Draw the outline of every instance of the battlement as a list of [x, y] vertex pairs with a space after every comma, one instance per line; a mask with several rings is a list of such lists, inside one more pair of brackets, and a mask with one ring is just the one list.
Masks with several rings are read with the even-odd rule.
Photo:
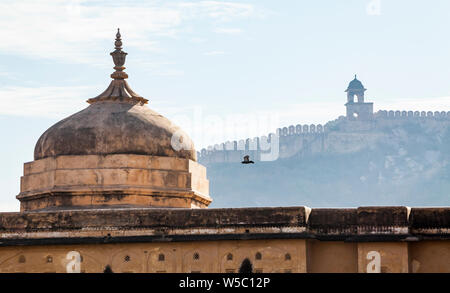
[[277, 134], [280, 136], [290, 136], [294, 135], [311, 134], [322, 133], [325, 131], [324, 126], [320, 125], [322, 124], [316, 124], [318, 125], [312, 124], [308, 125], [308, 124], [303, 125], [297, 124], [296, 126], [290, 125], [292, 126], [277, 129]]
[[[450, 119], [450, 111], [434, 111], [380, 110], [375, 113], [373, 111], [373, 103], [365, 101], [364, 93], [366, 89], [356, 77], [349, 84], [347, 90], [346, 116], [341, 116], [334, 120], [328, 122], [324, 125], [320, 124], [299, 124], [276, 129], [276, 133], [270, 133], [268, 137], [264, 136], [223, 143], [208, 147], [198, 152], [198, 159], [202, 164], [224, 162], [239, 162], [244, 155], [248, 155], [254, 160], [259, 161], [264, 153], [276, 151], [276, 156], [271, 156], [272, 160], [296, 155], [303, 156], [310, 154], [331, 151], [338, 149], [355, 150], [363, 147], [353, 147], [363, 141], [368, 142], [367, 137], [359, 139], [355, 136], [368, 135], [378, 129], [376, 128], [397, 127], [407, 121], [416, 121], [433, 124], [433, 129], [437, 129], [442, 120], [443, 126], [447, 126]], [[275, 139], [277, 144], [273, 144]], [[336, 144], [341, 145], [336, 148]]]
[[271, 143], [276, 137], [281, 140], [285, 137], [296, 136], [311, 136], [323, 134], [328, 129], [321, 124], [309, 124], [302, 125], [298, 124], [297, 126], [292, 125], [282, 128], [278, 128], [275, 133], [271, 133], [267, 136], [248, 138], [244, 140], [232, 141], [228, 141], [224, 143], [212, 145], [202, 149], [198, 154], [198, 158], [203, 158], [215, 152], [234, 151], [262, 151], [260, 152], [270, 151]]
[[210, 146], [201, 150], [200, 155], [203, 156], [216, 151], [234, 151], [257, 150], [268, 150], [270, 146], [270, 142], [273, 140], [276, 135], [275, 133], [271, 133], [267, 136], [258, 137], [252, 138], [247, 138], [246, 140], [232, 141], [227, 141], [227, 142]]
[[369, 120], [353, 120], [343, 116], [329, 122], [324, 125], [320, 124], [302, 124], [292, 125], [277, 129], [275, 133], [271, 133], [267, 136], [256, 137], [243, 140], [222, 143], [202, 149], [198, 154], [199, 161], [204, 164], [210, 163], [227, 162], [240, 162], [244, 155], [249, 155], [253, 160], [260, 161], [262, 153], [273, 151], [273, 140], [277, 139], [278, 144], [279, 158], [289, 157], [298, 153], [303, 152], [315, 153], [325, 151], [325, 141], [329, 133], [331, 132], [330, 125], [343, 123], [346, 125], [339, 131], [350, 132], [357, 132], [372, 131], [376, 125], [391, 125], [389, 121], [419, 121], [424, 123], [428, 121], [445, 122], [445, 126], [450, 120], [450, 112], [440, 111], [406, 111], [380, 110], [373, 114], [373, 120], [381, 122], [375, 125]]
[[397, 111], [389, 110], [380, 110], [374, 114], [374, 118], [379, 119], [446, 119], [450, 120], [450, 111], [446, 112], [444, 111], [438, 112], [440, 111], [431, 112], [433, 111], [410, 111], [402, 110], [404, 111], [396, 110]]

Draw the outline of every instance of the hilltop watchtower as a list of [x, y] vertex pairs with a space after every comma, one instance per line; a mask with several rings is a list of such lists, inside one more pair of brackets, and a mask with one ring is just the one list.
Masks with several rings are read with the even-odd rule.
[[372, 119], [373, 115], [373, 103], [366, 103], [364, 100], [364, 93], [366, 90], [360, 81], [356, 78], [356, 74], [355, 77], [349, 84], [345, 92], [347, 92], [347, 103], [345, 104], [347, 111], [346, 115], [348, 120], [368, 120]]

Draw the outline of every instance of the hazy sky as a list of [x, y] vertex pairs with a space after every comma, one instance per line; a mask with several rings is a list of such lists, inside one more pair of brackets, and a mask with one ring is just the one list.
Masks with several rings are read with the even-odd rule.
[[18, 204], [14, 197], [19, 191], [19, 182], [24, 162], [33, 160], [34, 143], [46, 129], [59, 120], [86, 107], [86, 100], [99, 94], [109, 85], [113, 63], [108, 52], [112, 52], [116, 27], [121, 27], [124, 49], [128, 54], [126, 65], [130, 85], [139, 94], [150, 100], [149, 106], [177, 123], [191, 135], [198, 149], [214, 143], [264, 134], [278, 127], [301, 123], [324, 123], [344, 114], [345, 88], [356, 73], [367, 89], [367, 100], [374, 102], [374, 109], [450, 111], [450, 0], [421, 1], [405, 0], [325, 0], [159, 1], [40, 1], [0, 0], [0, 120], [2, 139], [0, 146], [0, 187], [0, 210], [17, 210]]

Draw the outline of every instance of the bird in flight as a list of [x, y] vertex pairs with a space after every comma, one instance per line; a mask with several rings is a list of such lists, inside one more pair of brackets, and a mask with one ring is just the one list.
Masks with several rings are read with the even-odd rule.
[[245, 155], [247, 156], [244, 156], [244, 161], [240, 162], [243, 164], [253, 164], [254, 162], [250, 160], [250, 159], [249, 155]]

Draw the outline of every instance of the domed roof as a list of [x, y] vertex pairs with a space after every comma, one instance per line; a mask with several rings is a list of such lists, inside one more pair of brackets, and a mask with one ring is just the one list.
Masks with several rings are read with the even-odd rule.
[[192, 141], [180, 128], [172, 123], [165, 117], [145, 106], [148, 101], [132, 91], [125, 79], [128, 75], [123, 72], [126, 54], [122, 50], [119, 30], [115, 41], [116, 49], [112, 54], [116, 71], [110, 76], [114, 79], [109, 86], [100, 96], [87, 100], [91, 105], [85, 109], [68, 117], [57, 123], [44, 132], [35, 146], [34, 159], [37, 160], [49, 157], [63, 155], [95, 155], [118, 154], [137, 154], [186, 158], [196, 161], [196, 152]]
[[[35, 160], [53, 156], [66, 155], [92, 155], [121, 154], [135, 154], [176, 157], [196, 160], [196, 153], [192, 142], [185, 133], [163, 116], [143, 105], [112, 102], [99, 102], [91, 105], [85, 109], [55, 124], [42, 134], [35, 147], [34, 156]], [[174, 135], [183, 137], [183, 145], [189, 150], [183, 149], [175, 150], [172, 146], [172, 137]]]
[[365, 90], [364, 86], [362, 85], [361, 81], [358, 80], [355, 74], [355, 78], [350, 82], [346, 91], [351, 90]]

